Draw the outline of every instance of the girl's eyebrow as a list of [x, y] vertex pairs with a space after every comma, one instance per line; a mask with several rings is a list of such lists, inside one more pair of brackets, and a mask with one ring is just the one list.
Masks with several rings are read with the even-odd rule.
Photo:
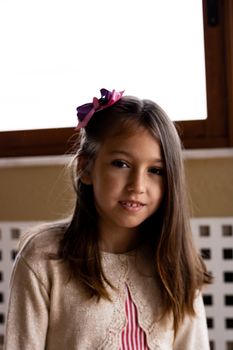
[[[113, 150], [115, 151], [112, 151], [108, 154], [112, 155], [117, 154], [119, 155], [120, 154], [130, 157], [132, 156], [129, 152], [122, 150]], [[152, 158], [151, 160], [152, 162], [161, 163], [163, 164], [164, 163], [162, 159], [160, 158]]]

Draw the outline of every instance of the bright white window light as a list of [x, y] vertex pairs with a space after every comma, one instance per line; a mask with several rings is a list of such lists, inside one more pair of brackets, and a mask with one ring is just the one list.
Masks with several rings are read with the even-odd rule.
[[125, 90], [125, 94], [133, 95], [154, 100], [162, 106], [173, 120], [206, 119], [206, 96], [203, 33], [202, 0], [131, 0], [103, 1], [89, 0], [82, 1], [74, 0], [42, 0], [38, 1], [26, 0], [2, 0], [0, 4], [0, 130], [14, 130], [63, 127], [76, 127], [76, 106], [91, 101], [93, 96], [100, 96], [99, 89], [103, 87], [108, 89]]

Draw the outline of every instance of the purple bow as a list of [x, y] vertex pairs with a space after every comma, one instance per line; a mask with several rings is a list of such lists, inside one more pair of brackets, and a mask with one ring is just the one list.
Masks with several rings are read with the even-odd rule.
[[124, 92], [125, 91], [117, 92], [114, 90], [111, 92], [106, 89], [103, 88], [100, 90], [101, 94], [101, 98], [99, 99], [98, 100], [95, 96], [92, 103], [87, 103], [80, 106], [75, 110], [77, 110], [78, 124], [77, 129], [84, 128], [87, 124], [95, 112], [97, 112], [106, 108], [112, 105], [119, 100], [122, 96]]

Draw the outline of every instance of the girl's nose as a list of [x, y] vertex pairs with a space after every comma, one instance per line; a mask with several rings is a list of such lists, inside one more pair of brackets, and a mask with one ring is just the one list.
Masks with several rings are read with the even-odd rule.
[[129, 192], [133, 192], [137, 194], [140, 194], [145, 192], [145, 180], [144, 175], [139, 172], [135, 172], [131, 174], [127, 187], [127, 188]]

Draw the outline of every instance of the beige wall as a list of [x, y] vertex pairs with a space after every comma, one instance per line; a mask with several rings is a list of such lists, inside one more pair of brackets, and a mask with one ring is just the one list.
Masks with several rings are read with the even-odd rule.
[[72, 186], [69, 171], [64, 166], [54, 165], [44, 165], [39, 166], [23, 166], [0, 168], [0, 221], [7, 221], [54, 220], [62, 218], [71, 212], [73, 205], [74, 199]]
[[193, 216], [198, 217], [222, 217], [233, 216], [233, 157], [228, 158], [194, 159], [186, 160], [185, 164], [186, 168], [187, 180], [192, 203]]
[[[0, 221], [51, 220], [63, 218], [72, 211], [74, 200], [73, 191], [70, 179], [69, 170], [63, 165], [43, 165], [9, 166], [5, 168], [1, 164], [0, 171]], [[226, 158], [186, 159], [185, 164], [189, 189], [193, 208], [193, 216], [198, 217], [216, 217], [233, 216], [233, 157]]]

